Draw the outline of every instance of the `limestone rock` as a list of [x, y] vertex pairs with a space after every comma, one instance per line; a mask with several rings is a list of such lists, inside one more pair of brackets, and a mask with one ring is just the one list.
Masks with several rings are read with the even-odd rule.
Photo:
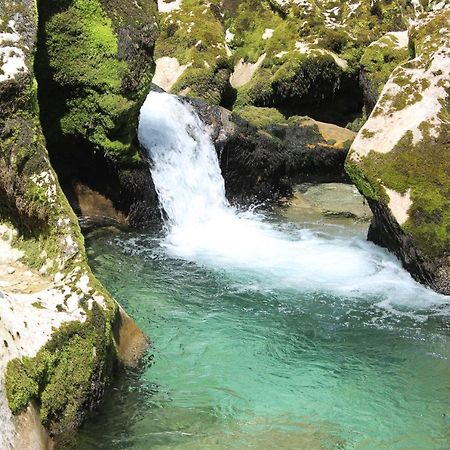
[[[36, 2], [25, 0], [1, 0], [2, 18], [0, 25], [0, 50], [3, 72], [0, 78], [0, 415], [0, 449], [23, 448], [27, 445], [24, 440], [43, 434], [38, 421], [52, 434], [72, 429], [81, 423], [87, 412], [99, 402], [122, 354], [112, 330], [119, 313], [119, 307], [92, 274], [88, 266], [82, 237], [76, 218], [63, 193], [49, 159], [41, 126], [38, 103], [38, 86], [35, 78], [34, 67], [38, 30]], [[32, 425], [15, 429], [12, 413], [18, 415], [25, 411], [31, 402], [38, 408], [39, 420], [27, 421]], [[22, 428], [26, 430], [27, 436], [20, 434]]]
[[74, 196], [73, 187], [79, 181], [112, 200], [115, 207], [125, 213], [131, 223], [146, 221], [156, 209], [156, 196], [151, 187], [148, 165], [139, 155], [136, 130], [139, 110], [148, 92], [154, 71], [153, 50], [158, 31], [155, 0], [92, 0], [71, 0], [63, 4], [50, 0], [38, 1], [40, 23], [36, 59], [36, 75], [39, 86], [39, 98], [43, 129], [52, 161], [63, 188], [71, 201]]
[[378, 40], [371, 43], [365, 51], [361, 59], [361, 66], [360, 81], [363, 87], [365, 104], [368, 114], [372, 111], [384, 86], [392, 72], [399, 64], [406, 61], [409, 57], [409, 51], [408, 46], [409, 40], [407, 31], [401, 31], [399, 32], [390, 32]]
[[450, 138], [449, 133], [450, 99], [450, 13], [449, 9], [417, 17], [412, 24], [409, 34], [416, 56], [395, 69], [384, 88], [372, 114], [357, 136], [351, 148], [346, 164], [347, 171], [361, 192], [365, 195], [374, 214], [369, 236], [374, 241], [391, 249], [399, 258], [416, 279], [444, 293], [450, 294]]

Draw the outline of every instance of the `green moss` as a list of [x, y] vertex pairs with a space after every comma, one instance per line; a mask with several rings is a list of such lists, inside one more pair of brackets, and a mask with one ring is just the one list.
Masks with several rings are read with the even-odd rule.
[[397, 45], [396, 38], [391, 35], [387, 35], [371, 45], [366, 49], [360, 61], [362, 68], [366, 73], [375, 90], [380, 94], [383, 87], [389, 78], [394, 69], [400, 64], [408, 59], [409, 53], [407, 48], [399, 48]]
[[[427, 254], [436, 257], [441, 257], [450, 251], [450, 168], [448, 163], [450, 156], [450, 134], [448, 127], [442, 126], [437, 139], [431, 136], [428, 129], [428, 125], [424, 124], [420, 127], [424, 138], [419, 144], [412, 144], [412, 133], [408, 132], [399, 142], [392, 151], [386, 154], [371, 152], [360, 164], [359, 171], [372, 180], [381, 179], [385, 186], [403, 195], [409, 188], [412, 205], [409, 212], [409, 219], [402, 227], [412, 235], [417, 246]], [[380, 184], [373, 180], [369, 185], [376, 186]]]
[[185, 71], [170, 91], [196, 98], [201, 98], [211, 104], [220, 105], [228, 91], [229, 80], [231, 69], [226, 59], [216, 61], [213, 67], [193, 68]]
[[345, 163], [345, 171], [355, 185], [364, 197], [373, 200], [378, 201], [382, 198], [382, 194], [376, 186], [377, 186], [369, 176], [359, 168], [357, 164], [352, 163], [348, 158]]
[[34, 358], [26, 357], [10, 361], [7, 367], [5, 380], [7, 396], [11, 411], [16, 414], [26, 407], [30, 401], [36, 401], [39, 407], [41, 419], [53, 432], [73, 426], [79, 423], [87, 404], [95, 391], [101, 392], [112, 373], [115, 350], [110, 323], [111, 313], [106, 314], [94, 303], [92, 310], [88, 312], [87, 323], [73, 322], [65, 324], [53, 334], [52, 338], [38, 353]]
[[258, 128], [265, 128], [273, 124], [287, 123], [287, 121], [283, 114], [279, 112], [276, 108], [267, 108], [261, 107], [247, 106], [242, 108], [235, 111], [237, 114]]
[[[47, 140], [52, 152], [60, 151], [61, 142], [66, 142], [64, 147], [76, 152], [78, 146], [71, 147], [75, 141], [79, 146], [104, 153], [111, 159], [125, 165], [140, 160], [136, 144], [136, 125], [139, 109], [149, 89], [153, 67], [149, 60], [145, 67], [139, 59], [149, 59], [148, 54], [138, 49], [151, 37], [144, 27], [153, 16], [135, 18], [135, 9], [152, 11], [155, 2], [150, 0], [129, 5], [126, 11], [114, 1], [88, 0], [66, 0], [59, 2], [39, 0], [40, 21], [39, 42], [36, 67], [38, 79], [41, 87], [42, 118]], [[142, 42], [136, 39], [126, 50], [119, 48], [119, 40], [116, 27], [128, 24], [132, 36], [142, 34]], [[136, 54], [130, 59], [129, 52]]]
[[208, 4], [198, 0], [184, 0], [180, 10], [173, 11], [169, 14], [162, 14], [161, 23], [161, 34], [157, 42], [155, 53], [155, 58], [168, 57], [175, 57], [182, 64], [189, 64], [189, 66], [170, 91], [177, 93], [186, 94], [193, 97], [201, 98], [212, 104], [220, 104], [228, 88], [228, 82], [231, 71], [231, 63], [228, 58], [224, 43], [224, 28], [218, 12], [220, 2], [215, 0]]

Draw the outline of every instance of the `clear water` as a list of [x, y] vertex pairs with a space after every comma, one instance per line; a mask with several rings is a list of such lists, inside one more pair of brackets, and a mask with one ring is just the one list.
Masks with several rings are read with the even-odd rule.
[[305, 223], [292, 224], [275, 217], [264, 217], [252, 211], [240, 212], [228, 206], [215, 150], [204, 127], [192, 109], [170, 95], [151, 93], [141, 111], [139, 138], [153, 160], [152, 174], [166, 220], [165, 233], [111, 236], [98, 234], [89, 238], [88, 247], [92, 267], [99, 278], [153, 340], [152, 356], [139, 372], [130, 372], [110, 391], [101, 412], [65, 447], [119, 449], [279, 449], [445, 449], [450, 447], [450, 367], [449, 298], [435, 294], [414, 282], [391, 255], [365, 241], [362, 233], [339, 226]]
[[[447, 312], [444, 306], [432, 305], [426, 291], [419, 288], [411, 306], [401, 303], [397, 309], [383, 301], [383, 295], [334, 295], [320, 289], [308, 290], [279, 285], [264, 277], [240, 269], [213, 267], [172, 257], [167, 254], [163, 238], [150, 235], [125, 235], [115, 236], [97, 234], [87, 241], [93, 270], [153, 340], [152, 358], [139, 371], [127, 373], [108, 394], [103, 408], [80, 432], [70, 448], [85, 449], [223, 449], [227, 448], [344, 449], [447, 449], [450, 442], [450, 339]], [[345, 229], [325, 226], [319, 233], [331, 242], [345, 240], [350, 249], [371, 248], [375, 254], [391, 259], [359, 238], [347, 237]], [[418, 307], [421, 297], [425, 298], [425, 306]]]

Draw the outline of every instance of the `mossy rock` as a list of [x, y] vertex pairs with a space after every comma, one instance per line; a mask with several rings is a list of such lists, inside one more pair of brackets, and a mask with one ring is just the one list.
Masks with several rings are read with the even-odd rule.
[[139, 109], [149, 91], [153, 70], [151, 55], [157, 32], [155, 20], [156, 6], [153, 0], [142, 0], [124, 3], [111, 0], [67, 0], [60, 2], [49, 0], [40, 0], [38, 4], [39, 10], [39, 40], [36, 69], [40, 90], [44, 130], [52, 152], [63, 152], [59, 142], [77, 142], [79, 146], [103, 153], [112, 160], [122, 163], [132, 163], [139, 159], [136, 143], [136, 126]]
[[450, 31], [450, 11], [444, 11], [437, 14], [425, 16], [409, 34], [416, 50], [416, 57], [396, 68], [391, 75], [369, 119], [359, 133], [352, 147], [346, 164], [347, 172], [371, 205], [375, 218], [371, 234], [373, 238], [396, 253], [415, 278], [444, 293], [450, 293], [450, 139], [448, 125], [450, 114], [450, 73], [447, 62], [450, 57], [446, 37]]
[[[13, 248], [23, 252], [22, 263], [47, 275], [48, 288], [38, 294], [51, 291], [60, 295], [54, 309], [27, 294], [21, 304], [23, 314], [29, 298], [30, 315], [26, 326], [30, 345], [22, 347], [16, 342], [22, 338], [13, 328], [9, 329], [1, 308], [14, 307], [14, 301], [0, 303], [1, 327], [4, 335], [10, 335], [9, 350], [1, 358], [10, 358], [5, 375], [6, 393], [10, 408], [14, 414], [21, 413], [32, 400], [39, 407], [42, 422], [52, 434], [72, 429], [79, 425], [88, 411], [100, 401], [105, 387], [112, 376], [119, 359], [117, 342], [113, 332], [119, 309], [117, 304], [95, 278], [88, 265], [82, 235], [76, 218], [61, 188], [56, 174], [51, 164], [40, 120], [44, 103], [37, 105], [41, 87], [37, 84], [34, 73], [38, 23], [36, 5], [31, 1], [0, 1], [2, 11], [1, 34], [9, 36], [9, 40], [2, 41], [1, 46], [15, 45], [15, 55], [23, 55], [23, 67], [15, 72], [3, 72], [0, 76], [0, 225], [15, 232], [10, 244]], [[85, 53], [63, 48], [58, 56], [55, 47], [47, 48], [54, 56], [53, 62], [63, 63], [62, 56], [69, 58], [66, 68], [53, 72], [58, 82], [65, 85], [76, 103], [75, 88], [81, 96], [100, 87], [105, 95], [95, 94], [105, 109], [118, 107], [118, 97], [138, 104], [136, 99], [124, 95], [131, 84], [118, 80], [117, 76], [125, 66], [125, 61], [113, 62], [112, 53], [121, 49], [110, 29], [115, 19], [110, 19], [101, 13], [94, 1], [76, 7], [84, 13], [83, 20], [74, 20], [72, 2], [51, 2], [53, 7], [68, 13], [66, 22], [57, 21], [60, 27], [76, 34], [53, 36], [52, 44], [63, 46], [77, 39], [93, 59], [90, 67], [81, 67], [88, 58]], [[68, 105], [63, 128], [81, 133], [73, 113], [79, 106]], [[65, 300], [73, 295], [78, 304], [78, 316], [65, 308]], [[78, 319], [58, 327], [63, 310], [69, 316]], [[53, 105], [60, 101], [57, 90], [46, 100]], [[46, 324], [38, 321], [45, 308], [48, 319]], [[43, 337], [50, 338], [40, 350], [36, 347]], [[104, 118], [107, 128], [112, 118], [106, 114]], [[113, 70], [102, 82], [99, 77], [106, 75], [107, 69]], [[6, 441], [5, 449], [14, 444]], [[33, 341], [34, 335], [39, 335], [39, 340]], [[104, 65], [100, 61], [103, 57], [107, 60]], [[108, 98], [108, 93], [115, 91], [114, 95]], [[53, 125], [61, 127], [61, 120]], [[78, 57], [79, 66], [73, 62]], [[8, 296], [2, 293], [2, 301]], [[1, 435], [0, 446], [4, 443]]]
[[387, 34], [380, 39], [372, 43], [365, 51], [361, 59], [361, 82], [363, 86], [366, 106], [369, 112], [373, 109], [384, 86], [394, 69], [400, 64], [408, 60], [410, 53], [408, 45], [408, 35], [405, 30], [404, 32], [392, 32]]
[[166, 57], [176, 58], [179, 65], [189, 65], [170, 89], [171, 92], [203, 99], [212, 104], [221, 104], [229, 89], [229, 80], [232, 65], [229, 60], [224, 40], [225, 32], [223, 21], [220, 12], [221, 3], [217, 0], [207, 3], [197, 0], [184, 0], [180, 9], [161, 15], [161, 33], [155, 49], [155, 59]]

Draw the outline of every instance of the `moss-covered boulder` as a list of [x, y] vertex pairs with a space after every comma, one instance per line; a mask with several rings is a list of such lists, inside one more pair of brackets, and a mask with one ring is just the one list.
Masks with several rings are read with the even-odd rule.
[[250, 0], [205, 2], [200, 0], [184, 0], [169, 2], [161, 1], [162, 18], [161, 25], [162, 32], [156, 46], [157, 60], [157, 75], [154, 81], [166, 90], [203, 99], [212, 104], [220, 104], [229, 108], [246, 106], [277, 107], [290, 114], [313, 114], [316, 118], [345, 125], [361, 113], [363, 103], [358, 81], [361, 56], [368, 45], [388, 33], [406, 30], [408, 16], [414, 13], [414, 8], [407, 6], [405, 2], [379, 1], [365, 1], [339, 2], [326, 0], [316, 1], [285, 1], [267, 0], [256, 2]]
[[[93, 276], [87, 263], [83, 239], [75, 216], [58, 182], [58, 178], [51, 165], [41, 125], [38, 101], [38, 87], [34, 73], [38, 18], [35, 2], [27, 0], [1, 0], [0, 40], [1, 67], [0, 80], [0, 275], [15, 278], [22, 273], [27, 280], [20, 283], [9, 283], [2, 279], [0, 294], [0, 448], [7, 449], [14, 445], [19, 449], [23, 443], [15, 432], [15, 421], [11, 415], [26, 414], [30, 404], [39, 411], [41, 421], [52, 435], [76, 427], [83, 419], [88, 411], [98, 403], [115, 368], [128, 349], [121, 348], [120, 337], [126, 315]], [[140, 339], [143, 344], [146, 340], [141, 333]]]
[[392, 72], [399, 64], [408, 60], [410, 55], [410, 50], [408, 44], [408, 34], [406, 30], [399, 32], [392, 32], [388, 33], [380, 39], [370, 44], [365, 51], [361, 59], [361, 65], [360, 82], [363, 88], [364, 99], [367, 112], [370, 113], [373, 109], [385, 84], [389, 78]]
[[232, 202], [247, 202], [275, 200], [290, 194], [294, 184], [307, 181], [314, 182], [348, 181], [343, 170], [345, 158], [355, 134], [349, 130], [330, 124], [315, 121], [307, 117], [286, 117], [274, 108], [261, 108], [250, 106], [244, 107], [235, 113], [197, 99], [185, 98], [194, 108], [201, 119], [207, 126], [217, 151], [224, 180], [227, 197]]
[[395, 252], [415, 278], [439, 291], [450, 294], [450, 140], [449, 131], [450, 109], [450, 10], [445, 10], [418, 17], [411, 28], [409, 36], [414, 46], [416, 57], [396, 68], [387, 82], [369, 119], [359, 133], [352, 146], [346, 164], [347, 172], [368, 200], [374, 214], [369, 236], [372, 240], [391, 249]]
[[225, 41], [225, 33], [220, 0], [214, 0], [207, 2], [196, 0], [185, 0], [181, 2], [169, 2], [165, 8], [164, 2], [160, 2], [161, 18], [161, 34], [157, 42], [155, 53], [157, 67], [154, 80], [155, 84], [168, 91], [198, 98], [202, 98], [212, 104], [219, 104], [226, 102], [225, 98], [229, 90], [229, 79], [232, 67], [229, 59], [230, 53]]
[[139, 110], [149, 90], [154, 70], [153, 49], [158, 29], [156, 21], [156, 3], [152, 0], [123, 1], [111, 0], [38, 0], [39, 26], [36, 62], [36, 74], [39, 85], [39, 99], [43, 129], [52, 161], [60, 177], [64, 189], [70, 196], [73, 180], [79, 180], [112, 199], [116, 206], [134, 219], [135, 212], [146, 203], [151, 205], [155, 198], [149, 190], [148, 168], [139, 155], [136, 131]]

